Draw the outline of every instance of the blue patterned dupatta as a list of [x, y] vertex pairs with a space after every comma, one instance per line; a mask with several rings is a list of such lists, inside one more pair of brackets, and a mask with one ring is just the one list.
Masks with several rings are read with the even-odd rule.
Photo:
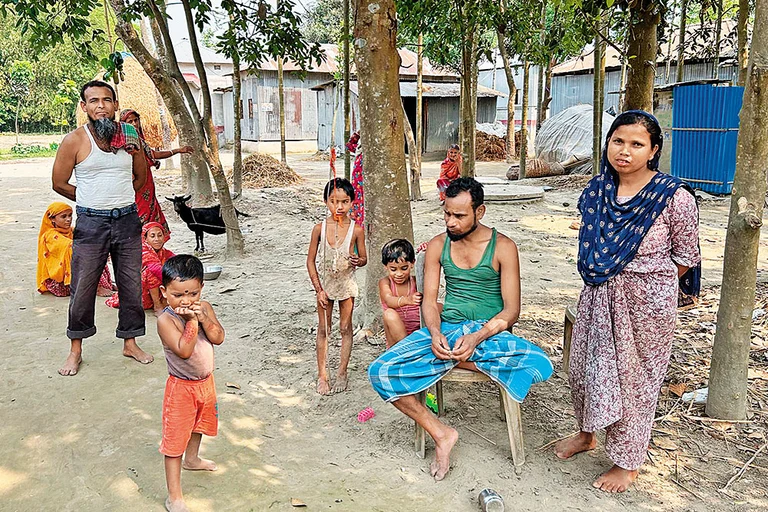
[[[635, 256], [643, 238], [658, 217], [671, 201], [678, 188], [683, 187], [694, 192], [678, 178], [658, 172], [643, 189], [628, 201], [621, 204], [617, 202], [618, 177], [608, 162], [604, 152], [601, 167], [601, 174], [591, 179], [579, 200], [578, 205], [582, 220], [579, 236], [578, 269], [585, 284], [596, 286], [605, 282], [622, 271]], [[698, 296], [700, 289], [700, 266], [690, 269], [680, 280], [680, 291], [689, 296]]]

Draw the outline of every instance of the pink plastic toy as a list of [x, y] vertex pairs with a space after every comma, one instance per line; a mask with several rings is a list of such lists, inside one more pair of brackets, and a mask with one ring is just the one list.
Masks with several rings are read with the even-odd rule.
[[375, 413], [371, 407], [366, 407], [366, 408], [359, 412], [357, 416], [358, 421], [362, 423], [367, 421], [371, 419], [375, 416]]

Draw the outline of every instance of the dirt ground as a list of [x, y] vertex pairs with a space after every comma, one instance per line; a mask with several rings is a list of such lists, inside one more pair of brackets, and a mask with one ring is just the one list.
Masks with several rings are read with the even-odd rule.
[[[487, 486], [501, 493], [509, 510], [662, 511], [720, 511], [765, 510], [768, 505], [768, 453], [761, 451], [741, 478], [724, 491], [720, 490], [766, 440], [766, 411], [752, 411], [749, 423], [714, 423], [692, 419], [704, 415], [701, 407], [688, 408], [684, 417], [670, 411], [679, 400], [664, 386], [649, 460], [634, 487], [624, 495], [609, 495], [591, 489], [591, 481], [610, 464], [601, 448], [566, 462], [557, 461], [545, 444], [575, 431], [567, 383], [561, 370], [563, 308], [575, 302], [581, 285], [575, 266], [577, 232], [568, 228], [575, 217], [580, 180], [552, 179], [544, 201], [527, 204], [489, 204], [486, 222], [516, 240], [521, 252], [523, 311], [517, 332], [542, 346], [552, 356], [557, 375], [534, 388], [522, 407], [527, 462], [519, 476], [512, 467], [505, 424], [498, 417], [498, 395], [492, 385], [446, 385], [446, 421], [458, 429], [461, 438], [453, 454], [453, 469], [445, 481], [435, 484], [427, 470], [428, 462], [414, 456], [412, 423], [377, 397], [368, 384], [364, 370], [383, 349], [383, 339], [364, 340], [353, 347], [350, 392], [324, 398], [315, 394], [314, 302], [304, 265], [310, 229], [323, 213], [319, 189], [327, 174], [327, 163], [292, 154], [288, 161], [307, 181], [289, 189], [246, 190], [237, 208], [253, 215], [243, 223], [248, 256], [238, 261], [223, 261], [224, 237], [206, 236], [206, 247], [225, 268], [220, 279], [206, 283], [204, 297], [214, 304], [228, 337], [215, 356], [220, 418], [220, 436], [203, 441], [203, 455], [216, 461], [221, 469], [214, 474], [184, 473], [183, 483], [188, 505], [195, 511], [291, 511], [290, 498], [302, 499], [308, 510], [369, 511], [477, 511], [476, 495]], [[80, 375], [67, 379], [55, 373], [69, 350], [65, 332], [68, 301], [35, 292], [36, 235], [43, 210], [57, 197], [50, 189], [51, 159], [30, 159], [19, 162], [0, 162], [0, 228], [2, 232], [0, 279], [4, 356], [0, 365], [0, 511], [161, 511], [166, 493], [159, 444], [161, 405], [166, 369], [152, 314], [147, 315], [147, 335], [139, 341], [157, 360], [144, 367], [121, 356], [121, 344], [113, 335], [117, 312], [97, 301], [97, 334], [86, 341]], [[719, 286], [729, 201], [705, 201], [701, 221], [704, 287]], [[434, 187], [438, 163], [428, 162], [424, 171], [425, 199], [412, 205], [417, 243], [444, 230]], [[168, 246], [177, 253], [194, 249], [194, 236], [162, 201], [174, 234]], [[180, 192], [178, 176], [161, 170], [156, 177], [160, 196]], [[759, 279], [768, 281], [768, 228], [763, 228]], [[478, 163], [478, 175], [503, 176], [506, 166], [499, 163]], [[356, 414], [369, 405], [377, 416], [367, 423], [357, 423]], [[675, 357], [685, 353], [688, 340], [679, 338]], [[338, 348], [331, 349], [331, 368], [338, 364]], [[377, 248], [369, 248], [371, 266], [376, 264]], [[686, 318], [699, 324], [694, 310]]]

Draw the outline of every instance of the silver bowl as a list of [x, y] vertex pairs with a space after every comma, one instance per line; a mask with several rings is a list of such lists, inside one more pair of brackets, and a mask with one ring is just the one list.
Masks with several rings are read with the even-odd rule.
[[222, 272], [223, 267], [219, 265], [208, 265], [204, 267], [204, 280], [214, 280], [218, 278]]

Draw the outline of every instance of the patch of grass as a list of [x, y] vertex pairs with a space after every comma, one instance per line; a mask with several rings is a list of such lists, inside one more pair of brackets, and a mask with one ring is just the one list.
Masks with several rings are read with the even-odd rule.
[[55, 156], [59, 144], [54, 142], [46, 146], [34, 144], [31, 145], [19, 144], [14, 145], [10, 150], [0, 150], [0, 160], [10, 160], [40, 157], [48, 157]]

